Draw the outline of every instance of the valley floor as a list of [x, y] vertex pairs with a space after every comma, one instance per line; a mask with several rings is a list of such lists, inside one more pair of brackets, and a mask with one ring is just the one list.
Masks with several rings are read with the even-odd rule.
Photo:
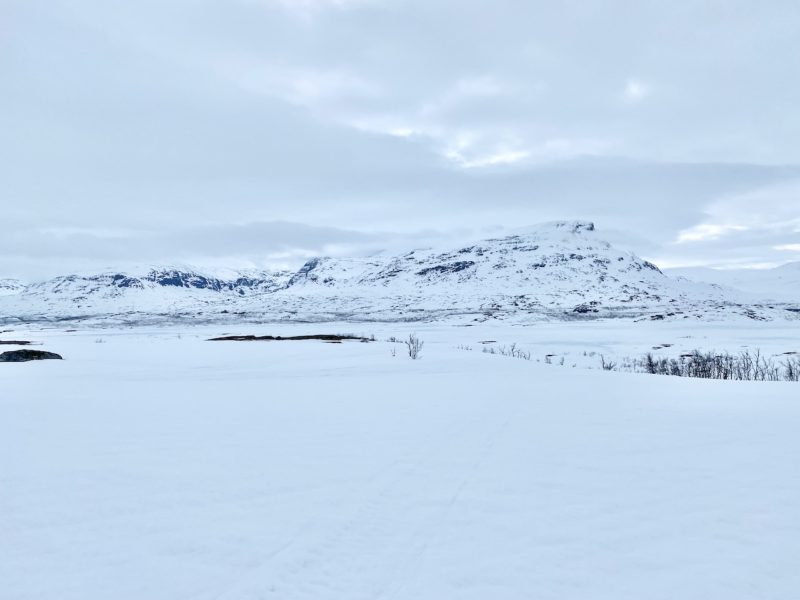
[[[776, 354], [800, 350], [800, 328], [760, 324], [720, 325], [625, 324], [612, 322], [528, 326], [416, 327], [425, 344], [421, 360], [411, 361], [388, 336], [407, 337], [410, 325], [344, 325], [138, 330], [18, 330], [0, 337], [41, 341], [39, 348], [62, 353], [66, 360], [0, 365], [0, 598], [64, 600], [359, 599], [649, 599], [796, 599], [800, 588], [800, 476], [800, 384], [708, 381], [601, 371], [598, 356], [637, 356], [655, 346], [670, 344], [663, 353], [696, 348], [736, 351], [744, 346]], [[206, 338], [225, 333], [292, 334], [349, 332], [376, 336], [377, 342], [206, 342]], [[532, 355], [530, 361], [482, 353], [490, 339], [497, 345], [517, 343]], [[546, 353], [565, 358], [564, 366], [543, 363]]]

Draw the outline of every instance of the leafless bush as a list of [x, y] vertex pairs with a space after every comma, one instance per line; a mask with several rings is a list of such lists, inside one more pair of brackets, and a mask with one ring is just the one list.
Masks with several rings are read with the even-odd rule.
[[418, 338], [416, 334], [410, 334], [408, 340], [405, 341], [409, 357], [413, 360], [419, 359], [424, 343], [424, 342]]
[[613, 361], [606, 361], [603, 354], [600, 355], [601, 361], [601, 366], [603, 370], [610, 371], [616, 370], [617, 366], [617, 363]]
[[784, 371], [784, 377], [786, 381], [792, 381], [796, 382], [800, 381], [800, 357], [797, 356], [793, 357], [787, 358], [783, 365]]
[[525, 360], [531, 360], [531, 356], [530, 352], [526, 352], [519, 348], [518, 348], [516, 343], [512, 343], [509, 347], [504, 346], [496, 347], [484, 347], [482, 352], [492, 354], [498, 354], [504, 356], [508, 356]]

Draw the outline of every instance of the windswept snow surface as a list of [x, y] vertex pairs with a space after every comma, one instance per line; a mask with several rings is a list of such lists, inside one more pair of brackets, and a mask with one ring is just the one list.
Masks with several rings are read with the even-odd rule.
[[[792, 383], [740, 383], [614, 373], [487, 355], [478, 350], [480, 340], [519, 341], [537, 350], [559, 336], [554, 329], [438, 328], [418, 331], [426, 343], [421, 361], [411, 361], [389, 342], [326, 344], [318, 342], [207, 342], [220, 329], [61, 332], [17, 331], [12, 335], [42, 342], [41, 348], [63, 353], [65, 361], [0, 365], [0, 597], [9, 599], [93, 600], [288, 599], [796, 599], [800, 589], [800, 387]], [[616, 335], [617, 349], [622, 353], [691, 334], [657, 323]], [[577, 354], [582, 338], [586, 348], [603, 349], [609, 326], [561, 329], [560, 340]], [[236, 333], [320, 333], [319, 327], [250, 328]], [[797, 329], [784, 330], [775, 352], [798, 341]], [[746, 331], [747, 344], [771, 332]], [[410, 332], [398, 326], [390, 331], [400, 337]]]

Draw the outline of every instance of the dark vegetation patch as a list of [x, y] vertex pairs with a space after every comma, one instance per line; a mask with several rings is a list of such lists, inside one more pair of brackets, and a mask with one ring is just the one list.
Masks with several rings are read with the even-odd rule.
[[346, 340], [365, 342], [374, 341], [374, 338], [369, 338], [352, 335], [328, 334], [316, 334], [312, 335], [284, 336], [274, 336], [268, 335], [264, 336], [248, 335], [237, 335], [223, 336], [209, 339], [208, 341], [287, 341], [310, 340], [318, 340], [330, 343], [340, 343]]
[[61, 360], [63, 357], [58, 354], [45, 351], [22, 349], [23, 350], [7, 351], [0, 354], [0, 362], [24, 362], [38, 360], [56, 359]]

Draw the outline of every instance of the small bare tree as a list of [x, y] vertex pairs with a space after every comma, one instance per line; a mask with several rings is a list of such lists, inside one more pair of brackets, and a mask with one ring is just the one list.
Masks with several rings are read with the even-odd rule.
[[786, 381], [792, 381], [796, 382], [800, 381], [800, 357], [795, 357], [787, 359], [784, 365], [784, 370], [785, 374], [784, 377]]
[[405, 343], [407, 347], [409, 357], [413, 360], [418, 359], [424, 344], [424, 342], [419, 339], [416, 334], [410, 334], [408, 339]]
[[602, 354], [600, 355], [601, 361], [601, 366], [603, 370], [612, 371], [616, 369], [617, 363], [613, 361], [606, 361], [603, 355]]

